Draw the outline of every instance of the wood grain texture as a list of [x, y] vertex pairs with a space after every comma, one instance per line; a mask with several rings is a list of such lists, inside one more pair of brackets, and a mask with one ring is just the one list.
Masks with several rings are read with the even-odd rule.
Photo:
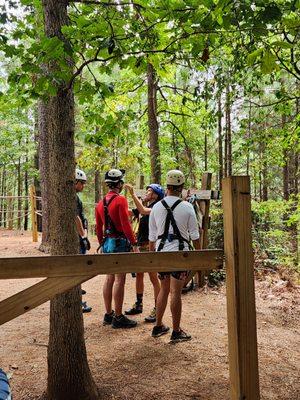
[[33, 309], [51, 299], [58, 294], [63, 293], [80, 284], [92, 278], [92, 276], [77, 276], [75, 277], [71, 276], [69, 277], [48, 278], [4, 300], [0, 302], [0, 325], [1, 325]]
[[250, 185], [249, 177], [229, 177], [222, 180], [223, 195], [224, 223], [224, 238], [227, 292], [227, 309], [229, 344], [230, 393], [231, 400], [260, 400], [259, 387], [256, 320], [254, 281], [254, 271], [251, 228]]
[[207, 269], [208, 267], [221, 268], [223, 264], [223, 250], [203, 250], [186, 252], [181, 251], [171, 252], [126, 253], [112, 254], [90, 255], [55, 256], [8, 258], [0, 258], [0, 279], [36, 278], [43, 277], [74, 276], [78, 276], [119, 273], [140, 272], [150, 272]]

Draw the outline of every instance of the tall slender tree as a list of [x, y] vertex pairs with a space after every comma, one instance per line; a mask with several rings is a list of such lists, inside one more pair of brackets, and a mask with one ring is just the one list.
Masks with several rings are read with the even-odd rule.
[[[49, 168], [50, 178], [44, 183], [49, 186], [47, 192], [48, 200], [51, 205], [51, 217], [49, 221], [50, 229], [51, 255], [77, 254], [79, 245], [75, 228], [76, 206], [75, 188], [74, 125], [74, 100], [72, 87], [68, 87], [64, 81], [57, 86], [57, 94], [50, 97], [43, 104], [47, 134], [49, 138]], [[81, 308], [81, 291], [79, 286], [68, 292], [57, 296], [50, 303], [50, 330], [48, 352], [48, 379], [47, 394], [49, 400], [94, 400], [98, 398], [97, 389], [93, 381], [88, 365], [84, 337], [83, 320]], [[64, 42], [65, 49], [71, 50], [69, 44], [65, 39], [62, 33], [62, 27], [68, 25], [69, 21], [67, 12], [68, 0], [43, 0], [44, 23], [46, 36], [50, 38], [56, 37]], [[57, 61], [51, 61], [47, 66], [49, 76], [59, 68]], [[72, 61], [69, 50], [65, 55], [67, 65], [72, 73]]]

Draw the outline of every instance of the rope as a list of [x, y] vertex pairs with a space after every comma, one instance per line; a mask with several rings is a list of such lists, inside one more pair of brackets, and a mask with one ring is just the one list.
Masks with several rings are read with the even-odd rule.
[[5, 212], [9, 214], [10, 213], [23, 212], [27, 212], [28, 210], [28, 209], [26, 210], [22, 209], [24, 210], [10, 209], [12, 210], [5, 209], [1, 209], [0, 212], [4, 213]]
[[0, 199], [29, 199], [29, 196], [0, 196]]
[[27, 213], [23, 216], [22, 217], [10, 218], [6, 220], [2, 221], [0, 221], [0, 225], [1, 225], [8, 222], [12, 221], [16, 221], [20, 219], [29, 215], [31, 213], [29, 212]]

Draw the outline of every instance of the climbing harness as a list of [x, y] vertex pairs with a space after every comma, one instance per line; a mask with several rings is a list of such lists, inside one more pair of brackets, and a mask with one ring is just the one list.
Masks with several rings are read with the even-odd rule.
[[[173, 212], [175, 209], [182, 201], [181, 199], [178, 199], [171, 207], [167, 204], [165, 200], [160, 201], [167, 211], [167, 214], [165, 222], [164, 232], [163, 234], [158, 236], [158, 239], [161, 239], [160, 243], [158, 247], [157, 251], [161, 251], [164, 247], [167, 240], [171, 243], [174, 239], [179, 241], [179, 251], [184, 250], [184, 246], [186, 242], [187, 243], [189, 247], [189, 249], [191, 249], [191, 245], [189, 241], [182, 236], [177, 225], [174, 217]], [[169, 231], [170, 223], [172, 226], [173, 230], [173, 234], [170, 234]]]

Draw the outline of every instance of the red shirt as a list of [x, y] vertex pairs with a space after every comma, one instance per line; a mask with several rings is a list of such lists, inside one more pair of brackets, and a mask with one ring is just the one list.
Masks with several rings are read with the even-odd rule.
[[[132, 244], [136, 243], [136, 239], [132, 230], [129, 220], [128, 203], [125, 197], [121, 195], [117, 195], [108, 206], [108, 211], [117, 231], [123, 232], [126, 237], [130, 242]], [[100, 244], [103, 240], [103, 233], [105, 222], [104, 210], [103, 201], [101, 200], [96, 207], [95, 213], [96, 215], [96, 232]], [[112, 196], [116, 195], [116, 193], [110, 190], [105, 197], [107, 204]]]

